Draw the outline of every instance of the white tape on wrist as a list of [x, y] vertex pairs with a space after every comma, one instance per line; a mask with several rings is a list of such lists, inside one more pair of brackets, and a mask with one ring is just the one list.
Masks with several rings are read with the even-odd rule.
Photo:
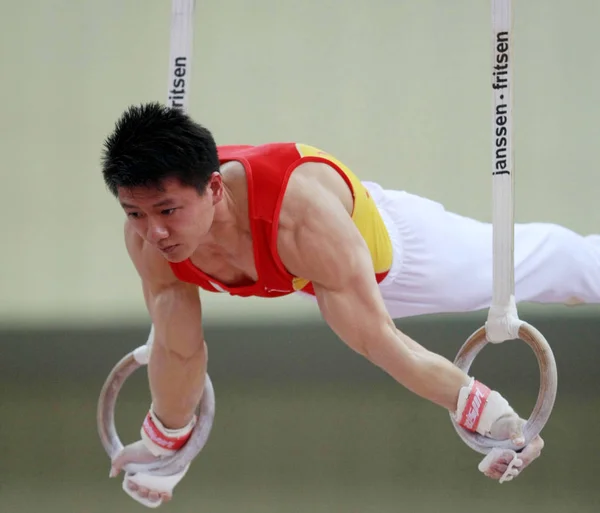
[[143, 423], [141, 430], [141, 438], [148, 449], [154, 456], [167, 456], [172, 454], [183, 447], [190, 437], [197, 420], [196, 414], [192, 419], [188, 425], [178, 429], [170, 429], [165, 427], [155, 414], [151, 407]]
[[502, 397], [498, 392], [492, 391], [485, 385], [472, 378], [469, 385], [462, 387], [459, 393], [456, 411], [454, 415], [455, 420], [464, 428], [470, 431], [479, 433], [484, 436], [488, 436], [494, 423], [502, 416], [514, 412], [507, 400]]

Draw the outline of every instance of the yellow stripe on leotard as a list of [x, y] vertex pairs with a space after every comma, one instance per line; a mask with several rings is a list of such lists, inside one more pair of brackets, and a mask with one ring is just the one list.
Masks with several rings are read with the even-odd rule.
[[[379, 279], [383, 277], [391, 267], [393, 256], [392, 244], [386, 227], [375, 203], [368, 191], [357, 176], [344, 164], [331, 155], [317, 148], [302, 144], [295, 144], [302, 157], [314, 156], [322, 158], [330, 162], [342, 172], [351, 184], [354, 201], [352, 219], [369, 248], [373, 264], [374, 271]], [[293, 286], [297, 291], [303, 288], [310, 282], [302, 278], [295, 278]]]

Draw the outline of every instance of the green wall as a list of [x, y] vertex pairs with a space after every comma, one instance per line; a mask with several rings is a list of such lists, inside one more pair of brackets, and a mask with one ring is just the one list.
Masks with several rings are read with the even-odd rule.
[[[209, 369], [217, 397], [216, 419], [209, 442], [177, 489], [175, 501], [164, 511], [229, 513], [348, 512], [354, 513], [407, 511], [421, 513], [475, 511], [549, 513], [598, 513], [600, 506], [597, 426], [600, 421], [598, 372], [600, 317], [587, 316], [587, 321], [571, 309], [554, 318], [533, 316], [529, 319], [552, 343], [559, 371], [559, 391], [555, 407], [543, 434], [546, 444], [542, 457], [515, 481], [500, 485], [482, 476], [476, 468], [480, 458], [456, 436], [445, 411], [414, 396], [342, 344], [322, 323], [229, 327], [208, 325], [207, 336], [211, 357]], [[0, 331], [0, 402], [4, 414], [0, 427], [0, 511], [8, 513], [65, 513], [104, 513], [108, 511], [145, 512], [120, 490], [120, 481], [108, 480], [108, 459], [100, 446], [95, 423], [96, 399], [108, 371], [119, 358], [145, 340], [146, 327], [128, 329]], [[537, 393], [538, 370], [533, 354], [524, 343], [510, 342], [486, 347], [474, 363], [473, 374], [501, 391], [522, 415], [529, 414]], [[402, 328], [429, 348], [451, 358], [474, 329], [484, 320], [480, 315], [403, 321]], [[124, 442], [134, 441], [149, 401], [145, 372], [140, 370], [126, 383], [117, 406], [117, 427]]]

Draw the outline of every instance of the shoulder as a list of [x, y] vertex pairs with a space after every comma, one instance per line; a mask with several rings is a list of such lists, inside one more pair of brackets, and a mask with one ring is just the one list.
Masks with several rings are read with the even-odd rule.
[[283, 197], [280, 215], [280, 229], [310, 221], [319, 221], [319, 215], [334, 214], [350, 219], [353, 206], [352, 193], [345, 181], [334, 168], [323, 162], [310, 161], [301, 163], [291, 174]]
[[357, 252], [363, 248], [364, 242], [352, 220], [352, 195], [344, 181], [335, 170], [323, 163], [309, 162], [293, 173], [284, 197], [280, 214], [277, 241], [277, 251], [285, 267], [293, 274], [323, 285], [333, 286], [344, 281], [344, 274], [353, 271], [353, 260]]
[[247, 183], [246, 171], [243, 165], [240, 161], [233, 160], [221, 165], [219, 170], [224, 182], [230, 186], [239, 186]]

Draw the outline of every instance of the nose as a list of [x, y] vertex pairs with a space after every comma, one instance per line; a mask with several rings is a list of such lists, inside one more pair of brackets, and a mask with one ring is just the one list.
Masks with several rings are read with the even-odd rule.
[[168, 238], [168, 231], [166, 227], [162, 224], [156, 220], [150, 219], [149, 220], [147, 228], [147, 233], [146, 237], [149, 242], [153, 243], [157, 243], [164, 239]]

